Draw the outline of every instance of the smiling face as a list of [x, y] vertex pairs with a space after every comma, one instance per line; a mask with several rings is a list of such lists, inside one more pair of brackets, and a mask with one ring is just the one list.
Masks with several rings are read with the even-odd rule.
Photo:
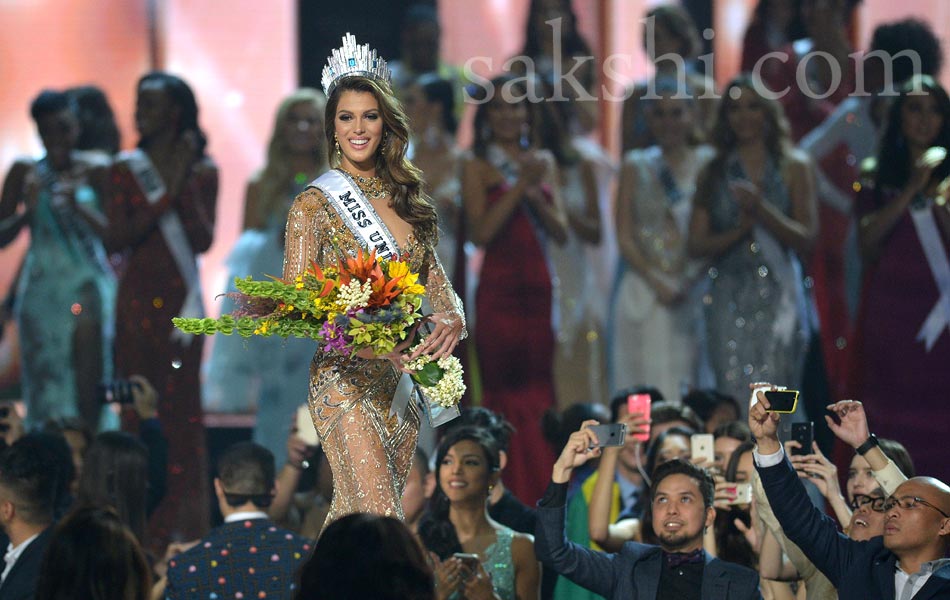
[[671, 551], [688, 551], [702, 546], [702, 537], [704, 528], [710, 526], [715, 516], [715, 509], [705, 507], [698, 482], [690, 476], [680, 473], [667, 476], [660, 481], [653, 495], [652, 506], [652, 524], [664, 550]]
[[497, 94], [495, 98], [487, 108], [487, 122], [492, 132], [492, 141], [500, 143], [519, 141], [528, 121], [528, 110], [526, 102], [509, 102], [503, 99], [501, 94]]
[[489, 487], [495, 483], [497, 475], [491, 471], [485, 452], [481, 445], [471, 440], [460, 440], [449, 449], [439, 465], [439, 484], [442, 491], [452, 503], [476, 500], [482, 502], [486, 501], [489, 491]]
[[342, 153], [342, 166], [345, 170], [366, 172], [374, 170], [376, 153], [383, 139], [384, 126], [377, 99], [372, 93], [352, 90], [345, 90], [341, 92], [334, 117], [334, 131]]
[[860, 504], [858, 508], [853, 510], [849, 526], [849, 537], [857, 541], [865, 541], [883, 534], [884, 528], [885, 512], [874, 510], [873, 506], [881, 502], [884, 497], [883, 489], [878, 487], [869, 494], [862, 496], [862, 500], [872, 499], [873, 501]]

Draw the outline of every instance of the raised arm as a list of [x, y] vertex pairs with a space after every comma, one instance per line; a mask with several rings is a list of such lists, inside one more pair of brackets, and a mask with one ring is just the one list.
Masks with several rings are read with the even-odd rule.
[[842, 573], [854, 562], [856, 553], [862, 543], [851, 540], [838, 531], [836, 523], [812, 504], [802, 483], [784, 454], [784, 450], [778, 440], [777, 433], [779, 415], [768, 411], [769, 405], [763, 394], [759, 391], [756, 404], [751, 407], [749, 413], [749, 422], [752, 433], [757, 442], [757, 448], [754, 454], [757, 470], [767, 497], [775, 516], [789, 539], [801, 548], [806, 557], [810, 560], [837, 586]]
[[545, 566], [554, 570], [577, 584], [605, 597], [610, 597], [613, 583], [612, 573], [617, 556], [582, 547], [567, 540], [564, 530], [566, 490], [573, 469], [600, 455], [600, 448], [589, 449], [596, 439], [587, 427], [597, 421], [586, 421], [580, 430], [571, 435], [568, 442], [554, 466], [550, 486], [538, 505], [538, 520], [535, 538], [535, 553]]
[[197, 253], [203, 253], [209, 248], [213, 240], [214, 227], [216, 214], [216, 203], [218, 191], [218, 168], [208, 159], [196, 164], [184, 185], [183, 192], [173, 199], [173, 203], [180, 216], [193, 251]]

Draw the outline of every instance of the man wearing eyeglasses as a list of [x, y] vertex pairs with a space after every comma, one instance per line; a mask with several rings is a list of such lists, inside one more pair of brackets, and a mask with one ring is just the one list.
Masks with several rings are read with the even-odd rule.
[[[888, 499], [855, 500], [861, 512], [876, 508], [883, 509], [884, 524], [883, 535], [871, 537], [868, 541], [856, 541], [839, 532], [836, 523], [811, 504], [803, 486], [787, 458], [777, 436], [780, 415], [769, 411], [769, 404], [762, 391], [755, 391], [749, 413], [749, 424], [757, 443], [754, 455], [756, 466], [771, 507], [786, 534], [837, 588], [840, 600], [921, 600], [950, 599], [950, 559], [945, 558], [950, 548], [950, 487], [935, 478], [916, 477], [901, 483]], [[827, 419], [836, 434], [867, 458], [873, 470], [881, 468], [886, 460], [869, 431], [859, 402], [843, 401], [829, 407], [841, 423]]]

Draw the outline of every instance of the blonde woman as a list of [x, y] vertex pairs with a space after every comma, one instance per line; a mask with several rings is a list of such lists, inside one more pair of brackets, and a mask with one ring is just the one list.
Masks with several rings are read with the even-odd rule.
[[[323, 136], [325, 99], [322, 92], [304, 87], [292, 93], [281, 102], [268, 146], [266, 164], [250, 178], [246, 191], [243, 230], [227, 261], [229, 271], [227, 291], [235, 292], [234, 277], [252, 276], [258, 279], [281, 274], [284, 249], [284, 227], [293, 198], [327, 168], [327, 145]], [[306, 402], [308, 369], [316, 344], [302, 339], [256, 338], [246, 340], [237, 336], [217, 336], [205, 379], [204, 398], [207, 410], [240, 411], [257, 407], [257, 422], [253, 439], [272, 451], [279, 462], [286, 457], [287, 420], [297, 407]], [[233, 310], [233, 301], [227, 298], [221, 311]]]

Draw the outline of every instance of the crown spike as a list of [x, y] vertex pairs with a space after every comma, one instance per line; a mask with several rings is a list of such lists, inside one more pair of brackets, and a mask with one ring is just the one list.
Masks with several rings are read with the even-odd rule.
[[341, 79], [348, 76], [361, 76], [371, 78], [389, 84], [391, 79], [391, 74], [385, 60], [378, 56], [376, 50], [370, 48], [368, 44], [357, 45], [355, 36], [348, 32], [342, 39], [344, 44], [339, 48], [333, 50], [322, 73], [322, 86], [328, 97]]

